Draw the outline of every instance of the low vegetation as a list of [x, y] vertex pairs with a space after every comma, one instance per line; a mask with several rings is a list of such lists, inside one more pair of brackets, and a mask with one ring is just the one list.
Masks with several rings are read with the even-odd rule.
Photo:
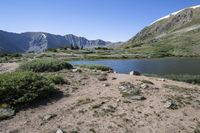
[[178, 81], [181, 81], [194, 84], [200, 84], [200, 75], [166, 75], [163, 77], [170, 79]]
[[200, 133], [200, 123], [199, 121], [194, 131], [194, 133]]
[[106, 71], [112, 71], [112, 68], [111, 68], [107, 66], [101, 65], [97, 65], [89, 64], [91, 65], [88, 64], [86, 65], [77, 65], [80, 67], [84, 68], [97, 70]]
[[55, 75], [50, 75], [46, 76], [47, 78], [48, 79], [53, 83], [56, 84], [65, 84], [66, 82], [63, 77]]
[[5, 103], [14, 106], [28, 104], [35, 100], [40, 99], [47, 97], [51, 94], [54, 89], [55, 88], [51, 85], [51, 81], [39, 75], [32, 72], [13, 72], [15, 73], [10, 73], [0, 74], [0, 103]]
[[52, 59], [47, 59], [45, 60], [36, 60], [30, 61], [23, 63], [19, 66], [19, 70], [31, 71], [36, 72], [54, 72], [64, 69], [72, 69], [73, 67], [73, 66], [65, 61]]
[[200, 84], [200, 75], [196, 75], [182, 74], [177, 74], [163, 75], [148, 74], [144, 74], [145, 76], [149, 76], [163, 78], [169, 79], [177, 81], [180, 81], [193, 84]]

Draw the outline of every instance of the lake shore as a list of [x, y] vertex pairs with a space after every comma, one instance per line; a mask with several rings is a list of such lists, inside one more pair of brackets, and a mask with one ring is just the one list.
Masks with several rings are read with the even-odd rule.
[[[33, 132], [37, 133], [48, 132], [56, 132], [59, 128], [64, 132], [78, 132], [82, 133], [95, 132], [99, 133], [104, 132], [114, 132], [118, 133], [125, 132], [153, 132], [164, 132], [169, 133], [180, 132], [184, 133], [193, 132], [199, 128], [200, 117], [200, 87], [196, 85], [159, 78], [142, 76], [136, 76], [124, 74], [118, 74], [77, 67], [76, 70], [62, 70], [56, 73], [63, 75], [69, 82], [68, 84], [58, 85], [55, 87], [63, 93], [62, 97], [47, 102], [35, 103], [30, 107], [21, 110], [11, 119], [0, 121], [0, 132], [4, 133], [11, 132]], [[13, 70], [15, 65], [13, 63], [13, 67], [3, 72], [9, 72], [9, 70]], [[0, 68], [7, 64], [2, 64]]]

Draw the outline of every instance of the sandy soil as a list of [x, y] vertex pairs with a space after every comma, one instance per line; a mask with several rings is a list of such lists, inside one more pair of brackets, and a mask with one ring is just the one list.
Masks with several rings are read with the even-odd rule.
[[[66, 79], [72, 84], [68, 85], [57, 86], [57, 88], [64, 92], [65, 96], [59, 99], [49, 102], [45, 105], [38, 105], [37, 107], [25, 109], [18, 112], [12, 119], [0, 121], [0, 132], [3, 133], [15, 132], [24, 133], [46, 133], [55, 132], [59, 127], [63, 132], [74, 133], [76, 132], [81, 133], [179, 133], [188, 133], [194, 131], [200, 119], [200, 104], [198, 100], [200, 101], [200, 87], [195, 85], [167, 80], [164, 81], [160, 79], [142, 76], [135, 76], [109, 73], [106, 81], [99, 81], [97, 78], [99, 72], [83, 70], [81, 73], [63, 72]], [[128, 82], [141, 89], [141, 95], [147, 99], [145, 100], [132, 100], [126, 97], [122, 97], [119, 88], [121, 82]], [[178, 103], [179, 105], [178, 109], [170, 109], [165, 106], [168, 98], [181, 97], [184, 99]], [[152, 82], [155, 84], [145, 84], [146, 86], [140, 81], [147, 80]], [[51, 118], [45, 117], [49, 115], [53, 116]], [[188, 96], [189, 100], [187, 102]]]

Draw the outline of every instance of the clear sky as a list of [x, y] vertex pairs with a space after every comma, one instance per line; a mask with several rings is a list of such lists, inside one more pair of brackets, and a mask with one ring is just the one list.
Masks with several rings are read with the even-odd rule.
[[40, 31], [63, 35], [68, 34], [74, 34], [78, 36], [82, 36], [91, 39], [101, 39], [111, 41], [125, 41], [129, 39], [133, 36], [140, 30], [144, 27], [148, 25], [155, 20], [166, 15], [170, 13], [186, 7], [200, 4], [200, 0], [0, 0], [0, 30], [3, 30], [11, 32], [18, 32], [16, 33], [31, 31]]

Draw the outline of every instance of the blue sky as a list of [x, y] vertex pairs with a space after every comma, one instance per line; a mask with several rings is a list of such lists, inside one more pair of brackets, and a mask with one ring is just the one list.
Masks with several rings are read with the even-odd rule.
[[200, 4], [200, 0], [0, 0], [0, 30], [3, 30], [11, 32], [17, 32], [17, 33], [29, 31], [42, 31], [51, 33], [64, 35], [67, 34], [74, 34], [79, 36], [83, 36], [89, 39], [101, 39], [111, 41], [125, 41], [129, 39], [133, 36], [140, 30], [151, 23], [155, 20], [166, 15], [170, 13], [186, 7]]

